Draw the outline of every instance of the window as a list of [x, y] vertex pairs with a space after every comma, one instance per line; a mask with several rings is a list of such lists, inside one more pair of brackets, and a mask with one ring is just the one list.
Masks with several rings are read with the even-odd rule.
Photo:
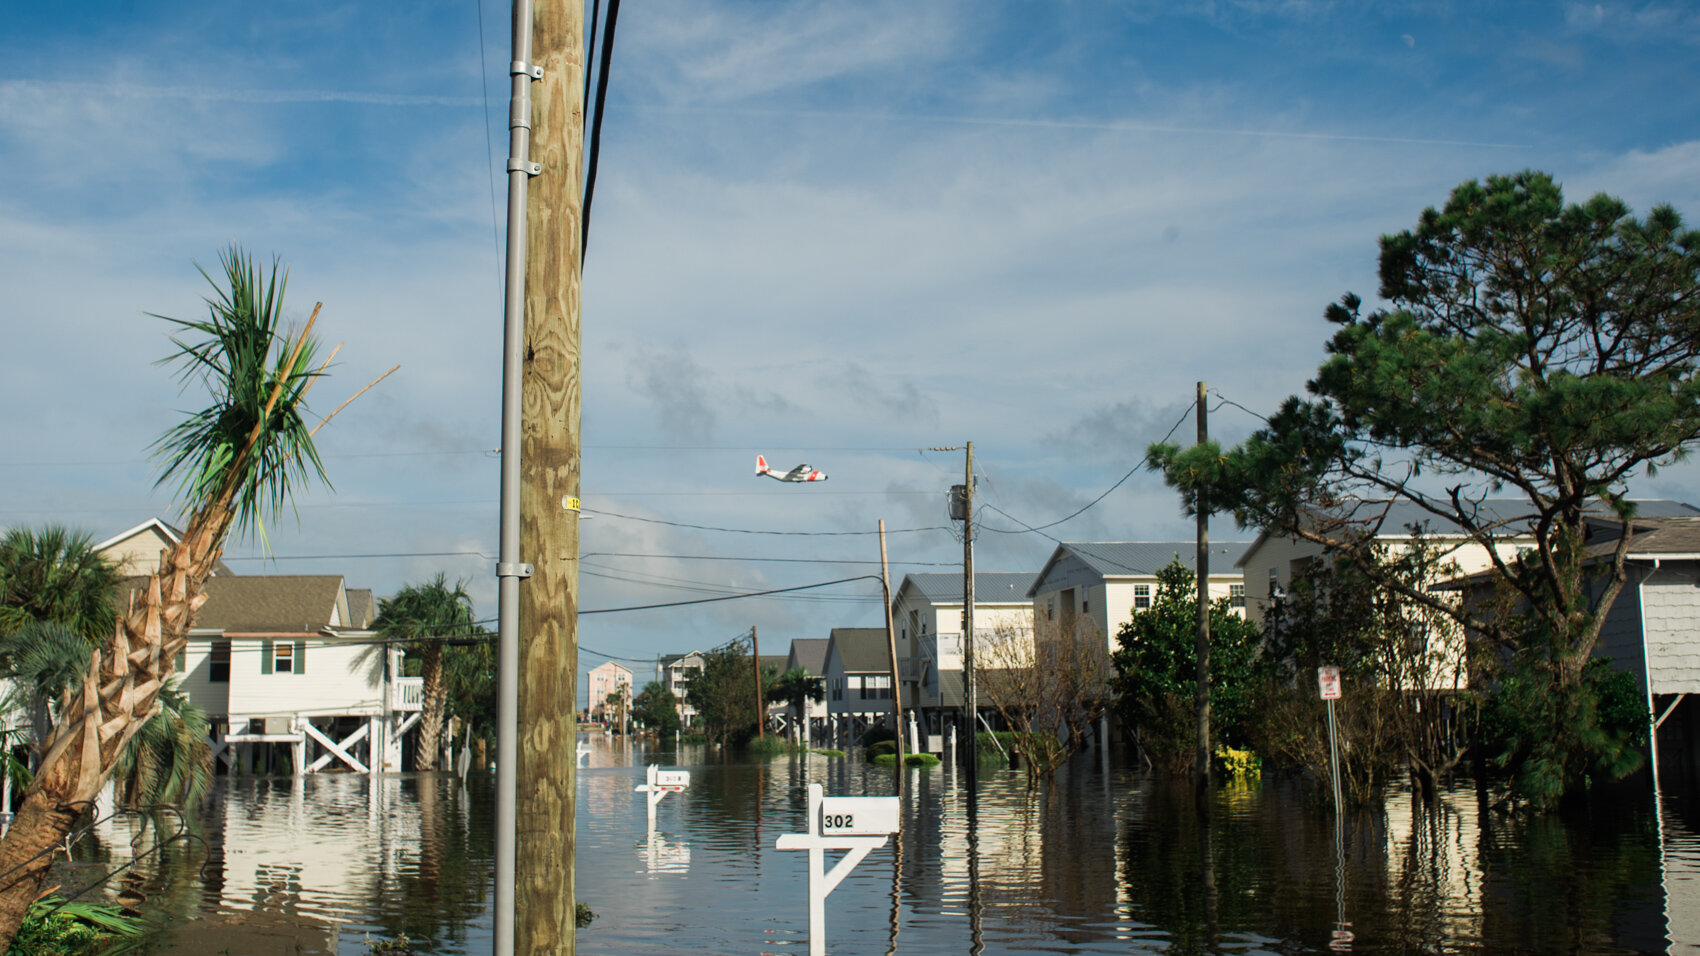
[[1241, 608], [1245, 607], [1245, 588], [1243, 583], [1229, 585], [1229, 602], [1231, 607], [1237, 608]]
[[231, 646], [229, 641], [217, 641], [212, 644], [209, 660], [208, 678], [210, 682], [221, 683], [228, 683], [230, 679]]
[[1134, 610], [1148, 610], [1151, 606], [1151, 600], [1150, 585], [1146, 584], [1136, 584], [1133, 589], [1134, 591]]
[[186, 664], [187, 656], [186, 649], [180, 650], [175, 657], [173, 663], [173, 671], [181, 675], [186, 669]]
[[864, 689], [864, 699], [884, 699], [889, 700], [892, 696], [890, 675], [880, 675], [865, 678]]
[[261, 645], [261, 675], [280, 674], [303, 674], [305, 670], [305, 641], [282, 641], [262, 640]]

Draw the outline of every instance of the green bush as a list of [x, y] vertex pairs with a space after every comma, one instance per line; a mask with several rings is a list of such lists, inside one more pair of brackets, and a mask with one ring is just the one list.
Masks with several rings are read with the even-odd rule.
[[121, 939], [138, 937], [147, 930], [140, 920], [124, 915], [117, 906], [79, 902], [67, 903], [56, 895], [39, 899], [32, 904], [5, 956], [79, 956], [90, 953]]
[[828, 757], [841, 757], [845, 756], [843, 751], [828, 749], [816, 749], [809, 752]]
[[872, 760], [881, 756], [896, 755], [898, 743], [893, 739], [878, 741], [866, 747], [866, 754], [868, 759]]
[[897, 757], [895, 753], [884, 753], [871, 758], [871, 762], [880, 766], [895, 768], [897, 764]]
[[905, 756], [904, 761], [905, 765], [912, 766], [930, 767], [939, 765], [942, 762], [938, 756], [928, 753], [913, 753]]
[[1005, 753], [1014, 753], [1019, 736], [1013, 731], [999, 731], [995, 732], [979, 731], [976, 741], [978, 758], [982, 761], [1005, 759]]

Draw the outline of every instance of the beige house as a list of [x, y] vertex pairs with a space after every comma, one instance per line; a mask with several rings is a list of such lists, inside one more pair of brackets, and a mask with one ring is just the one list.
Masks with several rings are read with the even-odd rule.
[[[1116, 636], [1136, 611], [1150, 608], [1157, 595], [1159, 571], [1178, 558], [1196, 573], [1197, 549], [1194, 541], [1175, 542], [1087, 542], [1059, 544], [1026, 593], [1036, 627], [1042, 630], [1054, 628], [1061, 633], [1073, 633], [1088, 627], [1103, 635], [1108, 648], [1114, 651]], [[1245, 606], [1242, 572], [1236, 565], [1249, 547], [1244, 543], [1211, 543], [1207, 589], [1211, 599], [1228, 598], [1237, 609]]]
[[[964, 576], [950, 573], [919, 573], [906, 575], [893, 598], [892, 619], [898, 654], [904, 709], [918, 713], [926, 733], [938, 733], [945, 714], [960, 712], [964, 704]], [[977, 647], [984, 646], [1004, 631], [1030, 635], [1033, 627], [1033, 608], [1027, 592], [1035, 577], [1029, 572], [976, 572], [974, 579], [974, 625]]]

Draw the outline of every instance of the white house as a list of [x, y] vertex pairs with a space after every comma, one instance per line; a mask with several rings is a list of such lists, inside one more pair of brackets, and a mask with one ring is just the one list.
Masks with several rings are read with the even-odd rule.
[[656, 679], [669, 691], [674, 694], [682, 725], [687, 727], [694, 726], [697, 710], [686, 701], [689, 677], [701, 672], [706, 660], [700, 651], [693, 651], [683, 654], [664, 655], [658, 659]]
[[[1175, 542], [1099, 542], [1058, 544], [1027, 592], [1036, 629], [1056, 628], [1059, 633], [1073, 633], [1086, 626], [1103, 635], [1107, 647], [1114, 650], [1116, 636], [1137, 610], [1149, 609], [1157, 595], [1159, 571], [1177, 559], [1196, 573], [1198, 552], [1194, 541]], [[1248, 547], [1245, 543], [1211, 542], [1207, 591], [1212, 600], [1228, 597], [1237, 609], [1245, 606], [1242, 572], [1236, 565]]]
[[[944, 714], [961, 711], [964, 701], [963, 669], [964, 665], [964, 576], [950, 573], [919, 573], [906, 575], [893, 598], [892, 620], [897, 640], [904, 709], [917, 712], [926, 733], [940, 733]], [[1033, 625], [1032, 604], [1026, 593], [1035, 579], [1031, 572], [977, 572], [974, 577], [974, 627], [977, 641], [988, 641], [1002, 631], [1030, 633]]]
[[331, 767], [362, 772], [402, 770], [403, 737], [417, 721], [421, 707], [421, 679], [401, 676], [401, 649], [385, 647], [370, 628], [375, 612], [371, 591], [346, 588], [340, 575], [223, 575], [207, 579], [207, 601], [197, 614], [186, 647], [175, 663], [185, 692], [212, 722], [214, 755], [230, 767], [270, 767], [280, 747], [290, 750], [294, 772], [316, 772]]
[[[403, 737], [418, 720], [421, 709], [421, 679], [402, 676], [401, 649], [384, 647], [370, 629], [376, 608], [371, 590], [347, 588], [341, 575], [236, 575], [220, 561], [206, 584], [207, 601], [196, 613], [187, 644], [174, 663], [184, 694], [208, 715], [215, 759], [223, 769], [271, 767], [285, 750], [295, 773], [315, 772], [333, 767], [361, 772], [402, 770]], [[128, 605], [130, 588], [145, 586], [145, 576], [157, 570], [161, 553], [181, 539], [181, 531], [155, 517], [97, 544], [95, 548], [131, 577], [118, 603]]]

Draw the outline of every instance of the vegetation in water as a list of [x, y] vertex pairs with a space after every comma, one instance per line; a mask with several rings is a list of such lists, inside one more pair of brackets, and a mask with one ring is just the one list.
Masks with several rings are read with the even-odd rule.
[[117, 906], [83, 902], [66, 902], [58, 896], [48, 896], [37, 900], [30, 908], [6, 952], [6, 956], [85, 956], [99, 952], [112, 952], [114, 945], [141, 937], [147, 928], [140, 920], [124, 915]]

